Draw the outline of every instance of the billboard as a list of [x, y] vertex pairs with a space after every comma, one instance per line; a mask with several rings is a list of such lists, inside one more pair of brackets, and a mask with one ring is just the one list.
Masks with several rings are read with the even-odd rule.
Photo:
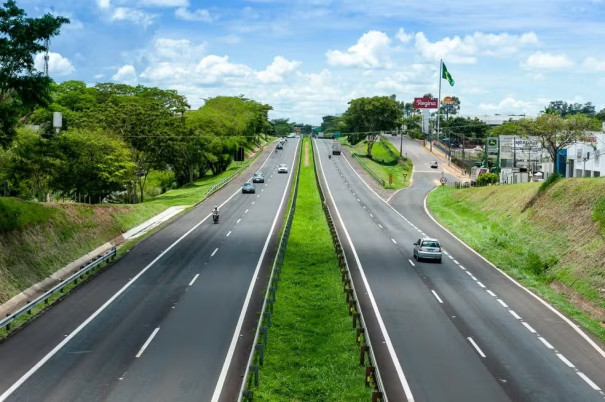
[[500, 158], [519, 161], [540, 160], [546, 155], [546, 151], [542, 147], [540, 137], [525, 137], [505, 135], [499, 137], [500, 147]]
[[423, 109], [430, 108], [437, 109], [438, 107], [438, 99], [434, 98], [430, 98], [426, 97], [428, 98], [414, 98], [414, 108], [419, 109]]

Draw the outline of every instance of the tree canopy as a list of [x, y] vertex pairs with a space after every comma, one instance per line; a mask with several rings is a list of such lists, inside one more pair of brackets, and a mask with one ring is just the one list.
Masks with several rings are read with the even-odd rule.
[[46, 50], [44, 41], [58, 34], [62, 25], [69, 22], [68, 18], [46, 14], [39, 18], [28, 18], [23, 10], [18, 8], [14, 0], [6, 0], [0, 10], [0, 146], [7, 148], [13, 140], [16, 134], [16, 126], [19, 118], [33, 109], [36, 105], [47, 105], [50, 100], [50, 87], [53, 80], [34, 69], [34, 55]]

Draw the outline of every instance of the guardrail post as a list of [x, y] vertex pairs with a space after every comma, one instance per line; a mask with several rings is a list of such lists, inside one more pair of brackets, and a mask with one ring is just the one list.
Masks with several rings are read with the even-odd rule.
[[351, 315], [355, 312], [357, 311], [356, 306], [356, 300], [352, 298], [349, 301], [349, 315]]
[[360, 349], [360, 365], [363, 366], [365, 365], [365, 354], [369, 349], [370, 348], [366, 345], [362, 345]]
[[273, 311], [273, 307], [274, 299], [266, 299], [266, 303], [268, 308], [267, 307], [266, 311]]
[[357, 326], [358, 321], [359, 321], [361, 325], [360, 318], [360, 314], [359, 312], [355, 312], [354, 314], [353, 312], [353, 327], [354, 329], [358, 327]]
[[267, 327], [270, 327], [271, 325], [271, 312], [269, 311], [265, 311], [265, 314], [264, 312], [267, 322]]
[[365, 329], [360, 327], [358, 329], [357, 327], [356, 341], [359, 346], [361, 343], [362, 337], [364, 334]]
[[253, 372], [254, 380], [254, 384], [257, 388], [258, 387], [259, 379], [259, 374], [258, 376], [259, 368], [257, 365], [250, 365], [249, 368], [250, 371]]
[[256, 343], [255, 348], [259, 353], [259, 364], [262, 366], [264, 363], [264, 346], [261, 342], [261, 344], [257, 344]]
[[251, 390], [244, 390], [242, 393], [242, 400], [251, 401], [253, 400], [253, 391]]
[[375, 367], [371, 366], [366, 366], [366, 372], [365, 381], [365, 385], [369, 387], [371, 383], [371, 378], [375, 373]]
[[383, 393], [379, 391], [373, 391], [372, 396], [372, 402], [383, 401]]
[[268, 328], [265, 326], [261, 326], [260, 329], [260, 333], [261, 333], [263, 337], [263, 342], [265, 346], [267, 344], [268, 336]]

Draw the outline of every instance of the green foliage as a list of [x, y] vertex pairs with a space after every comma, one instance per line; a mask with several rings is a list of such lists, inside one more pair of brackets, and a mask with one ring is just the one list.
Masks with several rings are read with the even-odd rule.
[[493, 173], [489, 172], [490, 173], [485, 173], [480, 175], [477, 179], [477, 182], [476, 180], [478, 186], [484, 186], [486, 185], [498, 183], [499, 179], [499, 175], [497, 173]]
[[558, 115], [562, 117], [579, 114], [584, 114], [588, 116], [594, 117], [596, 113], [595, 110], [595, 106], [590, 102], [583, 104], [578, 103], [570, 104], [561, 100], [556, 101], [551, 101], [547, 107], [541, 113], [549, 114], [553, 114]]
[[595, 205], [593, 209], [592, 218], [595, 222], [597, 222], [602, 233], [605, 234], [605, 197], [601, 199], [595, 204]]
[[549, 269], [555, 265], [558, 261], [556, 257], [549, 257], [544, 259], [540, 257], [540, 255], [530, 249], [527, 254], [525, 261], [525, 269], [532, 274], [536, 276], [541, 276], [545, 274]]
[[543, 192], [552, 186], [558, 181], [562, 178], [562, 175], [556, 172], [551, 174], [550, 174], [547, 179], [543, 182], [541, 184], [538, 190], [538, 194]]
[[50, 100], [50, 87], [52, 80], [34, 69], [34, 55], [45, 50], [44, 39], [56, 36], [63, 24], [69, 23], [69, 19], [48, 13], [39, 18], [28, 18], [22, 9], [18, 8], [14, 0], [6, 0], [0, 10], [0, 146], [6, 149], [12, 142], [16, 134], [16, 128], [19, 118], [30, 111], [37, 105], [46, 105]]
[[278, 137], [285, 137], [289, 135], [293, 131], [295, 123], [290, 123], [288, 118], [284, 119], [277, 119], [271, 120], [271, 124], [274, 130], [274, 135]]
[[50, 208], [37, 203], [30, 203], [10, 198], [0, 198], [0, 232], [4, 233], [20, 229], [33, 224], [45, 222], [57, 213], [56, 209]]
[[482, 121], [476, 118], [462, 117], [457, 116], [443, 121], [441, 126], [447, 137], [448, 133], [452, 137], [460, 137], [460, 142], [463, 134], [467, 139], [474, 138], [485, 138], [490, 127]]

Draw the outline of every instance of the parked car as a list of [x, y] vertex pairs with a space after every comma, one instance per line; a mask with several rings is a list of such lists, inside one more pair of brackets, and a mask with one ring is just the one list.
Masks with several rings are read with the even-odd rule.
[[286, 164], [279, 164], [277, 170], [278, 173], [288, 173], [288, 169]]
[[423, 259], [430, 259], [435, 260], [440, 263], [442, 262], [442, 251], [441, 246], [438, 240], [433, 238], [421, 238], [415, 242], [414, 245], [413, 255], [415, 259], [419, 261]]
[[438, 168], [438, 162], [436, 161], [431, 161], [430, 166], [432, 168]]
[[242, 193], [255, 193], [255, 187], [253, 183], [251, 182], [247, 182], [243, 184], [242, 189]]
[[263, 172], [257, 172], [253, 174], [252, 181], [254, 183], [264, 183], [264, 177], [262, 173]]

